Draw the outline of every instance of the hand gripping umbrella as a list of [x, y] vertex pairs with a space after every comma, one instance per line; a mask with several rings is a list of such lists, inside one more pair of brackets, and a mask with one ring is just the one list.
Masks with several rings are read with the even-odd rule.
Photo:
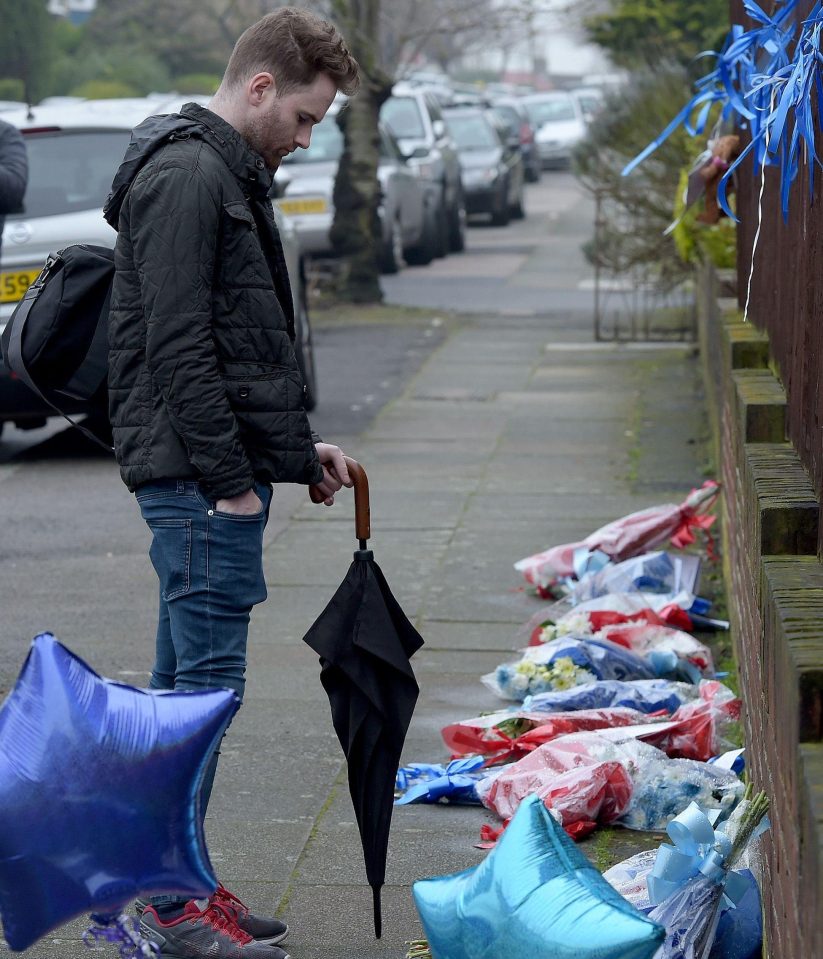
[[[396, 774], [403, 745], [419, 691], [409, 660], [424, 642], [393, 596], [367, 544], [370, 534], [368, 482], [364, 469], [348, 456], [346, 462], [355, 490], [355, 525], [359, 546], [343, 583], [303, 639], [321, 657], [321, 681], [330, 701], [333, 723], [347, 760], [350, 792], [363, 846], [367, 878], [373, 890], [375, 935], [380, 938], [382, 930], [380, 890], [385, 881], [385, 869]], [[312, 500], [321, 502], [323, 497], [312, 489]]]

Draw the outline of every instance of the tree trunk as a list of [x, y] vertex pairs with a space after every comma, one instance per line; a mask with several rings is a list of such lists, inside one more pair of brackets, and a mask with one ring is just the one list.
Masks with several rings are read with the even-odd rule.
[[378, 213], [380, 190], [377, 172], [379, 157], [379, 140], [378, 123], [380, 107], [390, 93], [392, 81], [378, 66], [378, 28], [379, 0], [334, 0], [335, 14], [348, 45], [361, 67], [361, 88], [340, 113], [338, 120], [344, 135], [344, 151], [339, 165], [333, 193], [335, 215], [330, 235], [334, 251], [343, 258], [338, 291], [341, 298], [355, 302], [381, 302], [382, 294], [379, 283], [381, 231]]

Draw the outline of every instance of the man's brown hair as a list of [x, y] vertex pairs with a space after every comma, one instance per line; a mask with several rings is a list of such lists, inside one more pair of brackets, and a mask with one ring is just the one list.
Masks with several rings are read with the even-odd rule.
[[265, 16], [246, 30], [237, 41], [227, 66], [223, 82], [226, 87], [236, 87], [260, 72], [272, 73], [278, 95], [282, 95], [302, 86], [310, 85], [320, 73], [327, 74], [343, 94], [353, 95], [359, 87], [359, 66], [350, 53], [341, 35], [334, 25], [304, 10], [285, 6]]

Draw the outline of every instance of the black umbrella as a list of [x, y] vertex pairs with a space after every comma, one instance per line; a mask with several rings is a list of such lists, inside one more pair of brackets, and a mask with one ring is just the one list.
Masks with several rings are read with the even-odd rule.
[[[352, 459], [346, 458], [349, 473], [354, 483], [356, 535], [360, 544], [348, 573], [332, 599], [303, 639], [321, 657], [321, 680], [330, 700], [333, 723], [348, 763], [349, 787], [363, 847], [367, 878], [373, 890], [375, 934], [380, 939], [382, 929], [380, 890], [385, 881], [385, 868], [396, 777], [401, 752], [419, 691], [409, 660], [424, 642], [393, 596], [366, 543], [370, 536], [368, 481], [364, 469]], [[312, 489], [312, 499], [322, 502], [322, 496]]]

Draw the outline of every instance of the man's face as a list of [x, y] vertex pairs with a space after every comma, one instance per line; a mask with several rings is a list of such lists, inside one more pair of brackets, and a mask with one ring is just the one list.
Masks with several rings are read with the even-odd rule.
[[277, 96], [273, 85], [264, 90], [259, 103], [253, 102], [244, 136], [254, 150], [258, 152], [271, 170], [276, 170], [284, 156], [298, 148], [305, 148], [309, 146], [313, 126], [323, 118], [335, 97], [336, 85], [326, 74], [319, 74], [311, 84], [295, 89], [281, 97]]

